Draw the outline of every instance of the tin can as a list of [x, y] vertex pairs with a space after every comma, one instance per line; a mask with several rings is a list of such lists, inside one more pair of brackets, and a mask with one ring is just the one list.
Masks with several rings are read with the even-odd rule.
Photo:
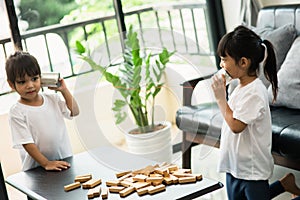
[[41, 76], [41, 86], [44, 87], [59, 87], [60, 85], [59, 78], [60, 80], [60, 73], [54, 72], [45, 72], [47, 73], [42, 73]]

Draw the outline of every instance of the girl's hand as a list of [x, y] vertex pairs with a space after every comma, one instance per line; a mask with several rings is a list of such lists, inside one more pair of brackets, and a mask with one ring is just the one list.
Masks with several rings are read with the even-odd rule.
[[218, 75], [214, 75], [212, 78], [212, 82], [211, 86], [214, 93], [215, 97], [217, 101], [226, 101], [226, 82], [225, 77], [224, 75], [220, 76]]
[[48, 161], [45, 166], [44, 165], [45, 170], [50, 171], [48, 170], [61, 171], [67, 169], [71, 167], [70, 163], [69, 163], [65, 161]]

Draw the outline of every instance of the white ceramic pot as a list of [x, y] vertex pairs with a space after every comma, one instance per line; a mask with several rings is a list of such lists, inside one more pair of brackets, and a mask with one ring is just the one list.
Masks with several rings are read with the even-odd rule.
[[161, 124], [166, 125], [166, 127], [160, 130], [152, 132], [141, 134], [132, 134], [126, 133], [125, 136], [128, 147], [129, 152], [145, 158], [153, 160], [159, 162], [166, 162], [171, 163], [172, 159], [172, 148], [171, 127], [171, 123], [169, 122], [161, 122]]

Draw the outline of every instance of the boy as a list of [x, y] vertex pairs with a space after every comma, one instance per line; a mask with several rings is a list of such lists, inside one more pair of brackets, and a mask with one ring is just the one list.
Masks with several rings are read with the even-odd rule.
[[79, 114], [79, 109], [76, 101], [68, 89], [63, 79], [59, 79], [61, 84], [58, 88], [51, 87], [50, 89], [61, 92], [65, 101], [61, 100], [57, 93], [51, 94], [39, 93], [41, 86], [41, 72], [40, 67], [37, 61], [33, 56], [26, 52], [17, 51], [6, 60], [6, 68], [7, 80], [11, 88], [19, 94], [20, 98], [16, 104], [12, 106], [9, 112], [9, 120], [13, 142], [13, 147], [19, 149], [23, 165], [22, 170], [24, 171], [41, 165], [45, 170], [53, 170], [60, 171], [70, 167], [69, 163], [59, 160], [73, 155], [65, 123], [64, 122], [64, 117], [71, 119]]

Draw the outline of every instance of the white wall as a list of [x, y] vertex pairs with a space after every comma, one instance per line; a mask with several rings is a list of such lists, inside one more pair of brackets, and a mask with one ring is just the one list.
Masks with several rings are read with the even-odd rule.
[[[222, 0], [224, 13], [225, 18], [225, 22], [227, 30], [228, 31], [229, 31], [233, 30], [236, 26], [240, 24], [239, 17], [240, 8], [241, 0]], [[298, 0], [257, 0], [260, 6], [263, 7], [273, 5], [296, 4], [300, 4], [300, 1]]]
[[227, 31], [231, 31], [232, 30], [238, 25], [240, 25], [239, 15], [240, 7], [240, 0], [224, 0], [222, 1], [223, 5], [223, 10], [225, 19], [225, 23]]

